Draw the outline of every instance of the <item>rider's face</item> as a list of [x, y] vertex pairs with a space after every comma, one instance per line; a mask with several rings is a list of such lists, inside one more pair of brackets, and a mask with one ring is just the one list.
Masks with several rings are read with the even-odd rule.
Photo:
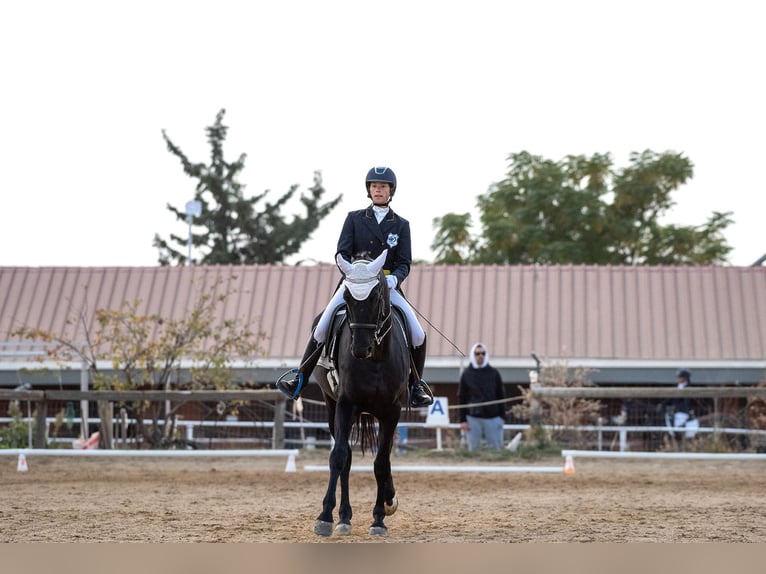
[[369, 189], [372, 200], [375, 205], [386, 205], [390, 198], [390, 191], [391, 187], [389, 183], [385, 182], [371, 182]]

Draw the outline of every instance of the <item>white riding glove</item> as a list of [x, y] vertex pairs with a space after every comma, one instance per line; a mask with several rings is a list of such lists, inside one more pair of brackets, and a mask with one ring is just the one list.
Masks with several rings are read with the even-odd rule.
[[395, 289], [398, 283], [398, 280], [396, 276], [392, 275], [388, 275], [386, 276], [388, 287], [392, 289]]

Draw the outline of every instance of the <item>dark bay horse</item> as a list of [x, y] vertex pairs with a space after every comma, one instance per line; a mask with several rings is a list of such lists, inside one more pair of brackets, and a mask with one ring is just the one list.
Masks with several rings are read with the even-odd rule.
[[369, 534], [373, 536], [387, 536], [384, 518], [396, 511], [397, 506], [390, 459], [396, 429], [403, 405], [407, 405], [407, 386], [410, 358], [404, 327], [399, 314], [393, 311], [386, 279], [382, 269], [386, 256], [385, 250], [375, 261], [359, 260], [349, 263], [338, 255], [336, 261], [344, 276], [346, 315], [337, 338], [337, 385], [331, 383], [330, 371], [320, 364], [316, 370], [317, 381], [322, 389], [327, 410], [330, 430], [335, 442], [329, 458], [330, 477], [322, 508], [314, 527], [314, 533], [324, 536], [332, 535], [337, 484], [340, 479], [340, 502], [336, 534], [348, 534], [351, 529], [352, 511], [349, 494], [349, 474], [352, 462], [352, 431], [361, 444], [362, 455], [368, 447], [375, 451], [374, 473], [377, 484], [377, 492]]

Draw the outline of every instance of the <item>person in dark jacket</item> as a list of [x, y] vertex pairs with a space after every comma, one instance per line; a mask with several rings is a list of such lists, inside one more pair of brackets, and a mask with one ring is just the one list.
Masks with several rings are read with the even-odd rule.
[[[685, 438], [694, 438], [699, 425], [691, 406], [691, 400], [687, 397], [678, 397], [665, 402], [668, 423], [669, 425], [672, 416], [672, 426], [677, 431], [684, 431], [682, 436]], [[679, 369], [676, 374], [677, 378], [677, 388], [682, 389], [687, 388], [691, 383], [691, 374], [689, 370], [685, 369]], [[670, 434], [675, 437], [675, 432]]]
[[[384, 269], [391, 296], [391, 302], [402, 310], [406, 316], [412, 361], [415, 367], [410, 373], [410, 406], [423, 407], [433, 403], [433, 396], [422, 376], [426, 355], [426, 335], [413, 310], [401, 291], [401, 285], [408, 276], [412, 260], [410, 226], [408, 221], [394, 212], [389, 205], [395, 194], [397, 183], [394, 171], [387, 167], [373, 167], [368, 171], [365, 181], [367, 196], [372, 202], [366, 209], [348, 212], [338, 240], [336, 253], [349, 262], [358, 257], [376, 258], [387, 251]], [[332, 317], [338, 306], [342, 304], [344, 288], [341, 284], [322, 314], [308, 341], [300, 366], [294, 371], [295, 377], [285, 380], [281, 377], [276, 383], [277, 389], [290, 398], [298, 399], [316, 365], [327, 337]]]
[[489, 353], [485, 344], [478, 342], [471, 349], [469, 366], [465, 368], [461, 376], [458, 389], [458, 405], [476, 405], [458, 409], [461, 429], [466, 432], [468, 449], [474, 451], [479, 449], [483, 437], [486, 441], [489, 449], [500, 450], [503, 443], [503, 425], [505, 421], [505, 407], [503, 382], [499, 371], [489, 364]]

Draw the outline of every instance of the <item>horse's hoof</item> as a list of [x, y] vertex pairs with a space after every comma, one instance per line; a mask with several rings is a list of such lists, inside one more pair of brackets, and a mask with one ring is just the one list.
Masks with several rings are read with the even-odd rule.
[[369, 535], [372, 536], [380, 536], [384, 537], [388, 536], [388, 532], [386, 527], [384, 526], [374, 526], [370, 527]]
[[351, 524], [347, 523], [339, 523], [335, 528], [335, 533], [338, 535], [347, 535], [351, 533], [351, 528], [352, 530]]
[[319, 520], [316, 520], [314, 527], [314, 533], [318, 535], [328, 537], [332, 535], [333, 529], [333, 523]]
[[398, 507], [398, 499], [395, 497], [393, 497], [390, 503], [384, 501], [384, 511], [386, 516], [390, 516], [394, 514]]

